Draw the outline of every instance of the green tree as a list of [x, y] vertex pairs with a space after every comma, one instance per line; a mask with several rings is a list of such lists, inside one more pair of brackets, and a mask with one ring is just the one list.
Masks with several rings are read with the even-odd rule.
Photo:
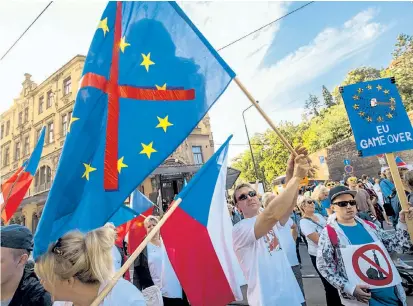
[[332, 95], [327, 88], [323, 85], [322, 88], [322, 93], [324, 101], [325, 104], [327, 108], [332, 106], [335, 105], [334, 100]]
[[365, 81], [373, 80], [377, 79], [381, 77], [380, 70], [377, 69], [372, 67], [361, 67], [350, 71], [346, 76], [343, 82], [333, 90], [333, 96], [336, 103], [337, 104], [343, 103], [340, 92], [339, 91], [339, 87]]
[[305, 102], [305, 103], [304, 107], [308, 115], [318, 116], [321, 104], [317, 96], [310, 94], [309, 93], [309, 97]]
[[303, 144], [310, 152], [314, 152], [325, 147], [340, 141], [352, 135], [350, 126], [344, 104], [338, 104], [340, 105], [335, 105], [325, 110], [322, 115], [314, 118], [310, 121], [308, 126], [302, 133]]
[[413, 36], [402, 34], [400, 34], [397, 39], [393, 53], [393, 60], [389, 67], [381, 71], [381, 77], [395, 77], [397, 86], [401, 96], [403, 102], [407, 111], [413, 110]]

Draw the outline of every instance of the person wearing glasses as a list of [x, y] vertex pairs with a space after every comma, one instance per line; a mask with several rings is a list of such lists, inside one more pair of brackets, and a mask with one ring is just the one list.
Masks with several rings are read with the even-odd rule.
[[329, 189], [325, 186], [321, 185], [316, 186], [316, 187], [311, 195], [311, 197], [314, 201], [315, 207], [315, 212], [321, 215], [326, 218], [332, 213], [331, 209], [330, 208], [330, 204], [328, 198]]
[[[35, 264], [35, 272], [39, 277], [43, 286], [52, 295], [55, 306], [90, 305], [107, 284], [111, 281], [114, 274], [113, 267], [112, 248], [115, 242], [116, 234], [115, 228], [112, 224], [108, 224], [103, 227], [91, 231], [85, 234], [78, 231], [72, 231], [59, 238], [57, 242], [51, 244], [47, 252], [39, 257]], [[145, 306], [146, 302], [141, 292], [131, 283], [121, 277], [109, 293], [99, 305], [102, 306], [117, 305], [128, 306]]]
[[295, 206], [301, 179], [314, 173], [307, 151], [303, 148], [297, 148], [296, 151], [299, 155], [295, 158], [291, 155], [288, 162], [286, 176], [286, 187], [279, 195], [270, 201], [263, 211], [259, 213], [261, 205], [256, 192], [250, 184], [241, 184], [236, 187], [233, 196], [234, 202], [245, 217], [233, 227], [233, 247], [247, 282], [248, 288], [247, 292], [248, 304], [252, 306], [275, 306], [280, 305], [299, 306], [305, 301], [291, 268], [286, 255], [279, 242], [279, 233], [276, 225], [278, 221], [283, 227], [287, 222]]
[[[346, 273], [346, 269], [341, 250], [349, 245], [356, 245], [377, 244], [381, 249], [382, 253], [389, 257], [389, 253], [395, 251], [399, 253], [406, 251], [412, 246], [405, 221], [406, 217], [413, 220], [413, 207], [406, 211], [401, 211], [398, 225], [395, 232], [384, 231], [371, 222], [362, 219], [357, 216], [357, 208], [355, 199], [357, 192], [341, 185], [330, 190], [329, 195], [334, 213], [328, 220], [328, 224], [322, 232], [320, 236], [317, 254], [317, 266], [321, 274], [336, 288], [340, 291], [343, 304], [362, 305], [361, 303], [367, 304], [371, 306], [393, 306], [407, 305], [405, 293], [401, 283], [391, 287], [371, 289], [364, 284], [355, 283], [350, 281]], [[393, 276], [398, 275], [397, 270], [392, 268]]]
[[336, 306], [341, 305], [340, 297], [337, 289], [330, 284], [320, 273], [317, 268], [316, 263], [316, 258], [320, 234], [326, 225], [326, 219], [320, 214], [315, 212], [315, 205], [314, 200], [309, 197], [303, 197], [299, 203], [299, 207], [303, 214], [300, 223], [301, 230], [307, 241], [308, 247], [308, 251], [311, 261], [323, 284], [325, 292], [326, 300], [328, 306]]

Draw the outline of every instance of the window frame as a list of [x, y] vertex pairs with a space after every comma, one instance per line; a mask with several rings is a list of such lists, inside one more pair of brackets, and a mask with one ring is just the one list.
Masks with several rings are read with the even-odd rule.
[[[193, 158], [195, 166], [196, 165], [200, 165], [204, 164], [204, 162], [202, 150], [202, 146], [192, 146], [191, 151], [192, 149]], [[199, 149], [199, 152], [195, 152], [194, 148], [195, 149]], [[199, 164], [199, 160], [200, 158], [201, 162]]]
[[46, 109], [50, 108], [50, 106], [51, 108], [54, 101], [54, 95], [52, 90], [49, 90], [46, 94]]
[[43, 113], [44, 97], [44, 96], [43, 94], [40, 98], [39, 96], [38, 107], [38, 114], [39, 114]]
[[67, 78], [63, 80], [63, 95], [65, 96], [71, 93], [71, 87], [72, 83], [71, 80], [71, 76], [67, 77]]

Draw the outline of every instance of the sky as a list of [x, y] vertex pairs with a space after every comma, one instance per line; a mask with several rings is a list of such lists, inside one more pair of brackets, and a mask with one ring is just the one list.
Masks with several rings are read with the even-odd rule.
[[[401, 33], [413, 34], [413, 2], [316, 2], [257, 33], [219, 52], [236, 73], [238, 77], [275, 123], [286, 120], [298, 123], [301, 119], [304, 102], [310, 93], [320, 96], [323, 84], [331, 91], [343, 80], [347, 72], [360, 66], [387, 67], [391, 60], [391, 55], [397, 35]], [[98, 22], [107, 3], [100, 1], [73, 1], [59, 0], [54, 2], [5, 58], [0, 63], [0, 114], [8, 109], [20, 92], [25, 73], [30, 73], [33, 80], [39, 84], [77, 54], [86, 55]], [[237, 2], [233, 1], [205, 2], [178, 2], [186, 13], [216, 49], [305, 4], [305, 2]], [[234, 135], [228, 157], [233, 158], [248, 148], [242, 113], [251, 103], [233, 82], [210, 111], [212, 130], [217, 150], [230, 134]], [[46, 5], [48, 1], [20, 1], [0, 1], [0, 56], [6, 51]], [[255, 109], [251, 108], [246, 113], [246, 121], [250, 134], [264, 132], [269, 126]]]

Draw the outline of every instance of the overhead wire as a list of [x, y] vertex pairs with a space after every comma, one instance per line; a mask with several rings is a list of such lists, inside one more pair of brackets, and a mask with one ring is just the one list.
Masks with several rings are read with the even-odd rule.
[[1, 62], [13, 48], [20, 40], [33, 25], [43, 14], [50, 6], [53, 2], [54, 1], [50, 1], [47, 5], [38, 15], [33, 21], [20, 36], [13, 44], [5, 53], [0, 59]]

